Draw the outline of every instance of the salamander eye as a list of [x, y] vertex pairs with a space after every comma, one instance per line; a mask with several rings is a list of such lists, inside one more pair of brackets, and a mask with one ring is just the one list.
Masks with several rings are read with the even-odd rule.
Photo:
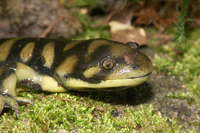
[[101, 68], [103, 68], [105, 70], [111, 70], [115, 65], [115, 64], [114, 60], [107, 58], [105, 60], [104, 58], [101, 62]]

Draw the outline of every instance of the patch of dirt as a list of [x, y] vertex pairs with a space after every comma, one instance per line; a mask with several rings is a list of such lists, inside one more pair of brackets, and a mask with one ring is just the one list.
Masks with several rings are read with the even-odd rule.
[[54, 25], [52, 30], [49, 32], [48, 36], [53, 37], [55, 36], [69, 38], [82, 31], [82, 25], [77, 18], [74, 17], [72, 9], [62, 8], [66, 5], [62, 5], [57, 1], [52, 1], [46, 0], [48, 1], [34, 0], [30, 1], [18, 0], [4, 0], [0, 1], [0, 38], [19, 37], [39, 37], [48, 27], [62, 16], [66, 16], [61, 21]]
[[[152, 91], [154, 95], [153, 98], [148, 102], [153, 103], [154, 103], [155, 107], [155, 109], [161, 113], [162, 117], [166, 117], [178, 119], [180, 124], [184, 126], [183, 129], [187, 131], [187, 129], [191, 129], [190, 123], [193, 122], [198, 122], [197, 116], [198, 118], [199, 116], [198, 111], [199, 113], [200, 109], [198, 106], [194, 105], [189, 105], [187, 101], [186, 100], [176, 99], [166, 97], [166, 96], [169, 92], [178, 93], [179, 93], [187, 90], [184, 88], [182, 88], [182, 80], [178, 78], [170, 76], [167, 76], [163, 74], [155, 74], [153, 73], [150, 78], [149, 83], [153, 86]], [[196, 129], [199, 130], [197, 126], [196, 125]]]

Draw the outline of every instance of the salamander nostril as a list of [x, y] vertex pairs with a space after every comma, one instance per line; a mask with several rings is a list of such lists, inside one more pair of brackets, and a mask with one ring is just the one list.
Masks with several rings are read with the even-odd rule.
[[136, 64], [133, 64], [132, 67], [133, 69], [137, 69], [138, 68]]

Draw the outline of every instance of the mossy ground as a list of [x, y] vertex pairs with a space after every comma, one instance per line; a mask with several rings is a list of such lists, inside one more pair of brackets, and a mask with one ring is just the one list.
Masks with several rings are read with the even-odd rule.
[[[199, 96], [200, 92], [200, 62], [200, 51], [199, 53], [200, 45], [200, 40], [198, 36], [200, 32], [199, 30], [196, 30], [189, 33], [188, 32], [187, 39], [187, 45], [185, 46], [178, 46], [174, 43], [170, 43], [158, 49], [162, 51], [161, 55], [156, 54], [155, 56], [154, 65], [156, 69], [154, 69], [158, 72], [164, 72], [168, 74], [168, 75], [172, 75], [183, 78], [185, 87], [187, 88], [187, 92], [182, 92], [179, 94], [170, 94], [168, 95], [169, 97], [186, 99], [190, 104], [195, 104], [200, 105], [200, 100]], [[166, 54], [168, 55], [164, 57], [163, 55], [167, 55]]]
[[[19, 118], [16, 118], [14, 113], [9, 112], [2, 115], [0, 120], [1, 124], [0, 127], [2, 132], [57, 132], [61, 130], [80, 132], [119, 132], [130, 132], [134, 131], [149, 132], [147, 131], [156, 132], [180, 132], [181, 126], [177, 124], [177, 120], [173, 120], [166, 117], [161, 119], [155, 112], [154, 108], [152, 104], [144, 106], [145, 105], [140, 105], [139, 109], [137, 110], [127, 106], [123, 111], [118, 117], [114, 117], [111, 115], [111, 111], [116, 109], [116, 106], [110, 105], [110, 104], [93, 100], [87, 97], [83, 97], [73, 96], [69, 94], [65, 93], [61, 93], [59, 94], [55, 93], [54, 96], [66, 98], [76, 101], [82, 101], [85, 105], [77, 103], [70, 101], [64, 101], [51, 96], [34, 101], [34, 103], [26, 106], [21, 106], [21, 114]], [[91, 104], [91, 107], [87, 106]], [[101, 110], [97, 109], [101, 107]], [[34, 93], [30, 95], [35, 95]]]

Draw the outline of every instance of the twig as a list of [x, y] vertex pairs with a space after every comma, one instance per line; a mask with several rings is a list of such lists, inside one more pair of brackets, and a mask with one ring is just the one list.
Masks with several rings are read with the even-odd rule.
[[106, 23], [108, 23], [115, 14], [116, 12], [116, 10], [113, 10], [100, 24], [94, 25], [89, 26], [92, 28], [97, 28], [105, 24]]
[[65, 15], [65, 14], [61, 16], [57, 19], [52, 22], [48, 27], [40, 36], [41, 37], [45, 37], [49, 34], [47, 33], [51, 33], [50, 32], [53, 28], [53, 27], [64, 19]]

